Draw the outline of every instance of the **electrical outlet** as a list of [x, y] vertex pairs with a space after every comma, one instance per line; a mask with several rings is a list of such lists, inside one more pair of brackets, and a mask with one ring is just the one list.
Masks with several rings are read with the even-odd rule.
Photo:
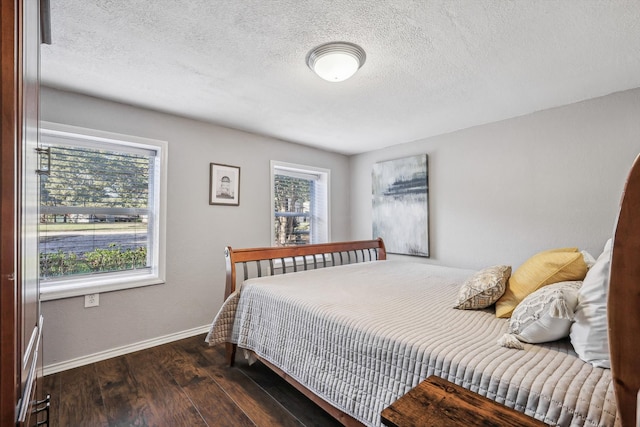
[[90, 295], [85, 295], [85, 301], [84, 308], [100, 306], [99, 305], [99, 294], [88, 294]]

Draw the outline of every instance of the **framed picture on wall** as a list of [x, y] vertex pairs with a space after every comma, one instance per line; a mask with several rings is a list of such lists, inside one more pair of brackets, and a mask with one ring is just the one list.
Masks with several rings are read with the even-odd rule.
[[425, 257], [429, 257], [429, 236], [428, 217], [429, 213], [428, 198], [428, 159], [426, 154], [422, 154], [403, 158], [375, 163], [372, 169], [372, 214], [373, 238], [382, 237], [388, 253], [392, 253]]
[[210, 163], [210, 168], [209, 205], [222, 205], [239, 206], [240, 180], [240, 167], [215, 163]]

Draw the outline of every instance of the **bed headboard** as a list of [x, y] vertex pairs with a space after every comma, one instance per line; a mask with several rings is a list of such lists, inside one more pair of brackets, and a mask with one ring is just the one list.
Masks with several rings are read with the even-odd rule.
[[237, 282], [237, 265], [241, 263], [243, 272], [242, 281], [254, 277], [259, 277], [311, 269], [321, 268], [359, 262], [382, 260], [386, 260], [386, 251], [382, 238], [374, 240], [353, 241], [282, 247], [250, 248], [234, 250], [230, 247], [225, 247], [226, 276], [225, 299], [235, 290]]
[[638, 397], [640, 386], [640, 155], [635, 161], [628, 176], [621, 202], [620, 210], [613, 240], [609, 291], [607, 307], [611, 364], [616, 398], [622, 426], [635, 426]]

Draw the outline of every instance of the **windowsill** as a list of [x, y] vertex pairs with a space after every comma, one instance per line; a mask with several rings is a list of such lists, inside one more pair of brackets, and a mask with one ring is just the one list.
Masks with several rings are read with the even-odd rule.
[[40, 289], [40, 301], [47, 301], [75, 297], [90, 294], [107, 292], [160, 284], [164, 284], [165, 280], [157, 274], [142, 270], [138, 272], [103, 274], [73, 278], [41, 280]]

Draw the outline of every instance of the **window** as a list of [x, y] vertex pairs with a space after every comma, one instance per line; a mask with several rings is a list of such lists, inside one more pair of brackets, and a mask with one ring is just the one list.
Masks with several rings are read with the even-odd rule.
[[273, 161], [271, 165], [272, 211], [272, 245], [277, 246], [288, 246], [312, 243], [321, 243], [328, 242], [329, 236], [329, 186], [330, 170]]
[[42, 300], [46, 300], [161, 283], [164, 283], [164, 236], [166, 164], [167, 142], [46, 123], [41, 128], [41, 148], [49, 150], [48, 166], [40, 169], [48, 169], [49, 173], [40, 177], [40, 208], [38, 225]]

